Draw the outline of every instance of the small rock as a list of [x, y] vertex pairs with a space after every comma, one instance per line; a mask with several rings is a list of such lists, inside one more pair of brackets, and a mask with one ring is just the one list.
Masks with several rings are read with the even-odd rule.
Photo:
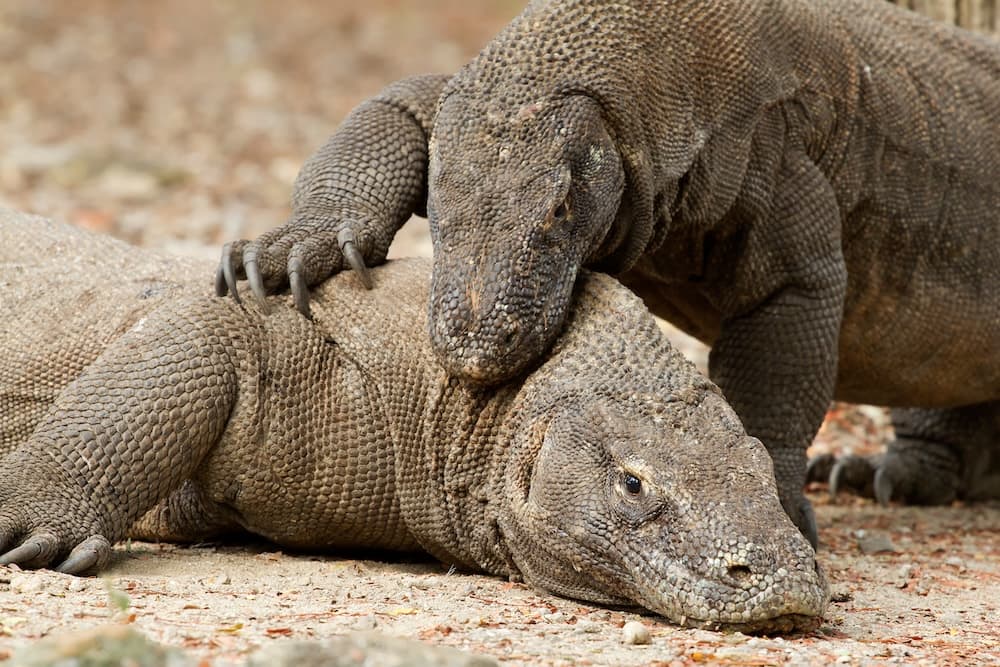
[[373, 614], [369, 614], [369, 615], [359, 618], [352, 629], [359, 631], [368, 631], [373, 630], [377, 627], [378, 623], [376, 616]]
[[214, 590], [231, 584], [231, 579], [227, 573], [220, 573], [219, 574], [213, 575], [202, 580], [203, 585], [210, 590]]
[[833, 586], [831, 592], [831, 601], [835, 603], [844, 603], [853, 600], [853, 595], [849, 588], [845, 586]]
[[544, 614], [543, 615], [544, 620], [549, 623], [562, 623], [566, 621], [568, 617], [564, 613], [557, 611], [548, 613]]
[[637, 621], [629, 621], [622, 627], [622, 637], [624, 644], [643, 645], [651, 643], [651, 637], [649, 632], [645, 625]]
[[897, 575], [897, 581], [896, 586], [899, 588], [905, 588], [909, 583], [914, 573], [914, 568], [912, 564], [906, 564], [899, 568]]
[[10, 585], [12, 592], [26, 594], [37, 593], [42, 591], [46, 588], [45, 575], [40, 573], [24, 572], [11, 572]]
[[75, 576], [68, 580], [66, 587], [68, 592], [82, 592], [88, 588], [88, 580], [82, 577], [77, 577]]
[[575, 626], [576, 633], [580, 633], [591, 634], [600, 632], [602, 627], [601, 624], [589, 620], [583, 619], [577, 622]]
[[858, 531], [858, 545], [863, 554], [871, 554], [883, 552], [898, 552], [899, 550], [885, 533], [875, 533], [864, 531]]

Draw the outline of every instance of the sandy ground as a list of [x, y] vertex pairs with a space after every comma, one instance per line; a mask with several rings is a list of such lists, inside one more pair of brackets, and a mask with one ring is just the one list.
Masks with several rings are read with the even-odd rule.
[[[307, 2], [174, 0], [168, 3], [7, 0], [0, 4], [0, 204], [48, 215], [138, 243], [186, 254], [214, 256], [225, 239], [254, 236], [284, 220], [292, 180], [299, 165], [356, 103], [395, 78], [427, 71], [454, 71], [519, 10], [520, 1], [390, 0]], [[0, 659], [36, 639], [102, 623], [129, 623], [168, 645], [184, 647], [211, 665], [239, 664], [254, 648], [293, 638], [325, 638], [354, 629], [371, 629], [487, 653], [512, 664], [896, 664], [997, 664], [1000, 653], [1000, 505], [886, 509], [844, 498], [833, 504], [819, 488], [814, 495], [823, 546], [819, 556], [833, 583], [834, 601], [822, 628], [805, 636], [772, 639], [678, 629], [651, 617], [591, 607], [495, 579], [450, 572], [438, 563], [282, 553], [268, 545], [202, 545], [192, 548], [139, 544], [119, 546], [119, 558], [106, 579], [78, 579], [46, 572], [0, 571]], [[814, 451], [874, 451], [888, 437], [882, 412], [835, 407]], [[392, 254], [428, 254], [425, 222], [415, 220], [403, 230]], [[623, 644], [621, 625], [637, 618], [653, 633], [650, 646]], [[703, 364], [704, 348], [678, 335], [681, 348]]]
[[[354, 630], [373, 630], [466, 649], [514, 664], [547, 665], [683, 665], [705, 663], [740, 665], [809, 664], [987, 665], [1000, 663], [1000, 575], [998, 571], [1000, 512], [998, 507], [898, 508], [883, 509], [866, 502], [828, 505], [824, 495], [815, 495], [823, 546], [819, 557], [833, 583], [834, 600], [820, 629], [807, 635], [771, 638], [680, 629], [653, 617], [590, 606], [489, 577], [452, 573], [436, 562], [367, 559], [282, 553], [267, 545], [177, 547], [143, 544], [118, 547], [118, 561], [105, 578], [78, 578], [47, 572], [0, 572], [0, 651], [7, 651], [41, 637], [106, 623], [130, 623], [162, 643], [185, 648], [212, 665], [235, 665], [258, 647], [290, 639], [322, 639]], [[631, 619], [643, 622], [653, 636], [650, 645], [624, 644], [621, 626]], [[871, 548], [891, 550], [865, 554]]]

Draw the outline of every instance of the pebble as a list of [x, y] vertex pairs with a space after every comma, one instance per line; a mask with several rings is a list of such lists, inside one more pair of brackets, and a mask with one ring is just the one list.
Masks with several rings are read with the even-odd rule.
[[231, 579], [229, 575], [224, 573], [213, 575], [202, 580], [202, 584], [209, 590], [214, 590], [227, 585], [231, 584]]
[[845, 603], [853, 600], [853, 594], [849, 587], [845, 585], [835, 585], [831, 587], [831, 601], [835, 603]]
[[359, 618], [352, 629], [359, 631], [369, 631], [374, 630], [378, 625], [377, 617], [373, 614], [369, 614], [369, 615]]
[[575, 629], [577, 633], [584, 633], [586, 634], [599, 633], [602, 628], [601, 624], [588, 620], [583, 619], [578, 621], [576, 624]]
[[899, 550], [892, 541], [886, 534], [882, 533], [862, 531], [856, 531], [861, 534], [858, 537], [858, 545], [861, 551], [865, 554], [871, 554], [885, 552], [898, 552]]
[[12, 591], [16, 593], [37, 593], [43, 591], [45, 587], [44, 575], [33, 573], [16, 573], [12, 572], [10, 579], [11, 581], [10, 586]]
[[625, 644], [642, 645], [651, 644], [651, 637], [649, 632], [645, 625], [637, 621], [629, 621], [622, 627], [622, 639]]

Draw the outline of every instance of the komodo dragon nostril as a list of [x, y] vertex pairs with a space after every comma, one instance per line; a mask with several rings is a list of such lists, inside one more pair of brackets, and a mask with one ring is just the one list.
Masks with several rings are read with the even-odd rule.
[[747, 581], [750, 577], [752, 573], [750, 568], [745, 565], [731, 565], [727, 568], [727, 572], [730, 577], [736, 581], [741, 583]]
[[518, 322], [508, 322], [504, 328], [502, 338], [502, 343], [503, 347], [508, 349], [514, 346], [520, 336], [518, 336], [520, 329]]

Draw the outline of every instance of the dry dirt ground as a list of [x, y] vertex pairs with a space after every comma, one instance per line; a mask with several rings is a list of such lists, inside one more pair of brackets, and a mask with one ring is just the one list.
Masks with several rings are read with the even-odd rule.
[[[214, 255], [223, 240], [256, 235], [282, 221], [295, 170], [352, 106], [393, 79], [417, 72], [454, 70], [519, 9], [520, 0], [388, 0], [309, 2], [177, 0], [168, 3], [50, 0], [4, 0], [0, 5], [0, 203], [180, 253]], [[106, 579], [80, 579], [44, 572], [0, 571], [0, 659], [39, 638], [103, 623], [130, 623], [158, 641], [185, 648], [208, 665], [239, 664], [254, 648], [293, 638], [326, 638], [354, 629], [367, 629], [475, 650], [513, 664], [891, 664], [1000, 664], [1000, 505], [881, 509], [868, 502], [842, 499], [833, 504], [819, 489], [814, 495], [823, 546], [820, 557], [833, 583], [834, 599], [823, 627], [805, 636], [765, 638], [678, 629], [653, 618], [579, 604], [495, 579], [455, 573], [433, 562], [280, 553], [270, 545], [124, 546]], [[887, 436], [881, 411], [835, 408], [815, 449], [873, 451]], [[427, 254], [426, 225], [408, 224], [394, 254]], [[650, 645], [623, 644], [621, 625], [639, 619], [653, 634]], [[681, 347], [699, 359], [705, 350], [679, 337]]]

